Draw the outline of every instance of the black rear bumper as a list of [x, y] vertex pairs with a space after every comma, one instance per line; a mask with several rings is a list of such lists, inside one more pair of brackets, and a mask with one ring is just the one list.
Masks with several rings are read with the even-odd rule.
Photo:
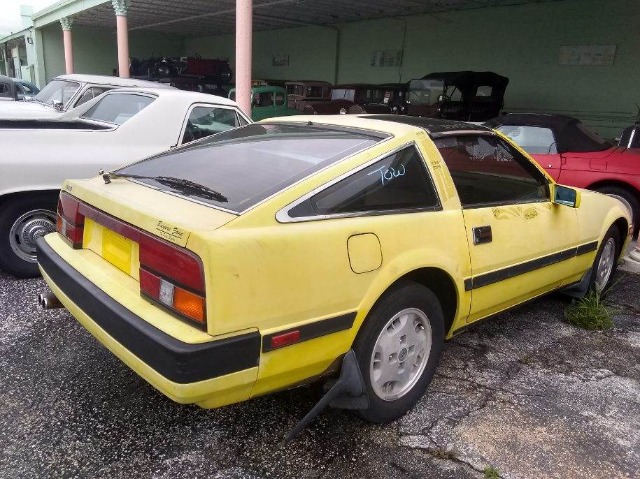
[[261, 336], [256, 332], [202, 344], [188, 344], [174, 338], [151, 325], [120, 304], [73, 268], [56, 253], [42, 237], [37, 242], [38, 249], [37, 256], [41, 268], [58, 288], [93, 321], [124, 347], [165, 378], [176, 383], [185, 384], [201, 381], [256, 367], [260, 358]]

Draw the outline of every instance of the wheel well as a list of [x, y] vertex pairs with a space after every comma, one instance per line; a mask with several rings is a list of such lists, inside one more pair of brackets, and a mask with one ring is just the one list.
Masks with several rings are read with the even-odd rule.
[[0, 196], [0, 207], [9, 202], [22, 199], [26, 197], [41, 196], [58, 196], [61, 190], [37, 190], [35, 191], [23, 191], [11, 193]]
[[594, 190], [604, 187], [614, 187], [623, 189], [629, 192], [640, 202], [640, 192], [630, 184], [624, 182], [611, 180], [606, 180], [590, 184], [592, 185], [587, 186], [587, 189]]
[[626, 238], [629, 230], [629, 226], [626, 220], [622, 218], [618, 218], [612, 225], [617, 228], [619, 233], [620, 242], [619, 246], [620, 250], [616, 252], [618, 257], [622, 253], [621, 249]]
[[457, 309], [458, 296], [454, 281], [447, 273], [442, 270], [435, 268], [422, 268], [408, 273], [395, 281], [387, 290], [393, 289], [397, 284], [406, 281], [412, 281], [428, 288], [434, 293], [440, 302], [442, 308], [445, 321], [445, 335], [448, 333], [454, 321]]

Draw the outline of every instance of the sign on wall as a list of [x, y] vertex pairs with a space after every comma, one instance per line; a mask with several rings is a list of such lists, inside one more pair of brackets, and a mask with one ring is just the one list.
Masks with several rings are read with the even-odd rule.
[[613, 65], [616, 51], [616, 45], [580, 45], [576, 46], [562, 46], [560, 49], [558, 63], [561, 65]]
[[272, 56], [272, 66], [289, 66], [289, 54], [277, 54]]
[[402, 50], [389, 50], [387, 51], [376, 51], [372, 52], [371, 56], [370, 67], [396, 67], [401, 66], [402, 58]]

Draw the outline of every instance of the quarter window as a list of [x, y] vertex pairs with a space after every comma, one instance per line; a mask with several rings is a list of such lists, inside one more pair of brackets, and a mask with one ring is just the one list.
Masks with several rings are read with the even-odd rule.
[[147, 96], [132, 94], [109, 94], [99, 100], [82, 116], [82, 118], [113, 123], [118, 125], [122, 124], [152, 103], [155, 99]]
[[182, 139], [182, 144], [199, 139], [246, 124], [246, 122], [240, 120], [235, 110], [222, 108], [199, 106], [193, 108], [189, 116]]
[[404, 149], [351, 175], [296, 206], [288, 212], [291, 217], [306, 217], [320, 215], [369, 212], [382, 212], [412, 209], [433, 208], [439, 206], [438, 198], [423, 161], [414, 146]]
[[492, 205], [542, 201], [548, 198], [547, 178], [526, 158], [507, 143], [494, 136], [465, 135], [457, 137], [448, 137], [434, 140], [451, 174], [463, 207], [471, 208]]

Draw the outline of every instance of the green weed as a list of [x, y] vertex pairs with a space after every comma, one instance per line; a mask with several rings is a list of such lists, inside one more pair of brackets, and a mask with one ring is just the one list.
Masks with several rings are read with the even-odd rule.
[[566, 320], [571, 324], [589, 330], [604, 330], [613, 327], [612, 315], [616, 312], [615, 308], [610, 307], [605, 304], [600, 294], [591, 291], [583, 298], [572, 301], [570, 305], [565, 308], [564, 315]]
[[500, 479], [500, 474], [498, 470], [490, 466], [489, 467], [485, 467], [484, 471], [484, 478], [487, 479]]

